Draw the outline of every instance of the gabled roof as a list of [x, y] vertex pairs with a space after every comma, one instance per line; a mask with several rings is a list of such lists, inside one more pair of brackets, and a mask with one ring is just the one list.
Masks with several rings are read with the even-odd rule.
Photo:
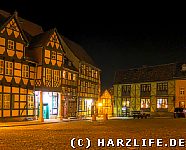
[[[18, 17], [20, 25], [23, 31], [27, 33], [24, 35], [29, 36], [28, 38], [27, 36], [28, 40], [30, 37], [31, 36], [35, 36], [43, 32], [43, 31], [42, 27], [32, 22], [27, 20], [20, 17]], [[6, 20], [11, 16], [11, 14], [5, 11], [1, 10], [0, 11], [0, 25], [2, 25], [5, 21]]]
[[[23, 32], [22, 28], [18, 19], [17, 12], [16, 13], [15, 11], [13, 15], [8, 15], [9, 14], [1, 10], [0, 11], [0, 19], [2, 19], [2, 21], [0, 23], [0, 28], [2, 28], [7, 25], [10, 21], [11, 20], [14, 18], [16, 22], [16, 24], [17, 24], [22, 35], [25, 41], [28, 43], [28, 41], [27, 37], [26, 37], [24, 32]], [[7, 18], [6, 16], [7, 15]]]
[[118, 71], [115, 73], [114, 84], [123, 84], [138, 83], [147, 82], [160, 81], [164, 81], [171, 80], [177, 78], [186, 78], [186, 71], [182, 71], [182, 67], [183, 63], [169, 63], [171, 64], [166, 64], [153, 66], [137, 68], [125, 70], [122, 70]]
[[73, 53], [78, 59], [87, 63], [94, 66], [94, 67], [98, 67], [97, 66], [90, 56], [89, 56], [84, 48], [83, 48], [78, 44], [74, 42], [63, 36], [62, 37], [62, 38], [66, 44]]

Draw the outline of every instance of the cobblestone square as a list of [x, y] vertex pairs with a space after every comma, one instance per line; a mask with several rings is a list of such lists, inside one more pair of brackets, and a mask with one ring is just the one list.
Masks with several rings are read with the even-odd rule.
[[[185, 147], [179, 147], [177, 142], [177, 147], [169, 147], [164, 146], [165, 144], [169, 144], [169, 139], [186, 139], [186, 129], [185, 127], [186, 123], [186, 119], [163, 119], [134, 119], [116, 120], [100, 121], [102, 120], [91, 122], [93, 121], [76, 121], [56, 123], [49, 124], [35, 125], [26, 126], [8, 127], [0, 127], [0, 149], [11, 149], [15, 149], [46, 150], [50, 149], [53, 150], [73, 149], [71, 146], [71, 141], [74, 137], [76, 139], [73, 145], [78, 149], [86, 149], [87, 143], [86, 137], [91, 141], [89, 149], [161, 149], [185, 149]], [[163, 147], [156, 147], [156, 140], [154, 145], [153, 143], [151, 147], [134, 147], [134, 141], [131, 142], [132, 147], [120, 146], [116, 145], [117, 139], [121, 139], [125, 142], [123, 144], [125, 145], [126, 139], [137, 139], [137, 144], [142, 145], [142, 139], [147, 139], [147, 141], [150, 139], [162, 139], [163, 141]], [[105, 141], [105, 146], [98, 146], [98, 139], [102, 140], [103, 138]], [[114, 143], [114, 146], [107, 147], [107, 143], [109, 139], [112, 139]], [[78, 148], [78, 139], [82, 139], [79, 143], [84, 145]]]

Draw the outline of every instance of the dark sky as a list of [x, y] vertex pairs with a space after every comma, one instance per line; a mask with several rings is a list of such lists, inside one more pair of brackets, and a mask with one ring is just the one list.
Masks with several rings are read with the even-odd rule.
[[8, 11], [12, 13], [16, 10], [18, 11], [18, 15], [24, 18], [34, 22], [43, 26], [45, 31], [52, 28], [56, 27], [60, 33], [72, 40], [80, 44], [87, 52], [93, 59], [102, 71], [101, 75], [102, 85], [102, 89], [107, 88], [111, 86], [113, 82], [114, 76], [114, 72], [119, 69], [126, 69], [130, 68], [139, 67], [143, 65], [155, 65], [165, 63], [169, 63], [179, 61], [186, 61], [186, 24], [163, 24], [160, 22], [156, 24], [147, 24], [137, 23], [133, 24], [129, 22], [113, 21], [106, 22], [102, 21], [96, 21], [93, 17], [94, 21], [90, 22], [90, 17], [87, 22], [84, 16], [83, 21], [77, 19], [78, 15], [71, 15], [69, 11], [72, 11], [65, 9], [64, 12], [62, 6], [59, 12], [59, 9], [52, 9], [49, 11], [44, 7], [35, 7], [29, 3], [27, 6], [12, 4], [14, 5], [9, 6], [5, 4], [0, 6], [0, 10], [1, 9]]

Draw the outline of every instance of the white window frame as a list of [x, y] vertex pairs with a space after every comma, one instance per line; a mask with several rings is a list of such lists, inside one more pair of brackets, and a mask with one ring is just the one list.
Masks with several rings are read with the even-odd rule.
[[8, 49], [10, 50], [14, 50], [15, 42], [11, 40], [8, 40]]
[[3, 108], [6, 109], [10, 109], [10, 94], [4, 94], [3, 97]]
[[48, 68], [46, 68], [46, 80], [51, 81], [51, 76], [52, 70]]
[[12, 77], [13, 73], [13, 62], [5, 61], [5, 75], [11, 75]]
[[29, 66], [27, 65], [23, 65], [23, 69], [22, 76], [25, 78], [29, 78]]
[[0, 60], [0, 74], [3, 74], [4, 68], [4, 61], [2, 60]]
[[168, 98], [157, 98], [157, 108], [161, 108], [165, 109], [168, 108]]
[[27, 99], [28, 101], [28, 109], [33, 109], [34, 107], [34, 96], [32, 95], [28, 95]]

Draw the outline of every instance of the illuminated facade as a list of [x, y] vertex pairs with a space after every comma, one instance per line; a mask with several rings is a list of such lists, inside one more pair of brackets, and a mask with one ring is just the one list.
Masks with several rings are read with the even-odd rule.
[[186, 87], [186, 73], [185, 64], [181, 63], [173, 63], [169, 64], [154, 66], [145, 67], [132, 69], [121, 71], [116, 72], [115, 78], [115, 82], [113, 86], [114, 88], [114, 116], [128, 116], [132, 110], [141, 110], [149, 113], [153, 116], [173, 116], [174, 108], [177, 107], [185, 107], [186, 101], [185, 91]]
[[96, 114], [96, 101], [98, 100], [100, 93], [100, 88], [101, 84], [100, 77], [100, 71], [102, 71], [98, 68], [90, 57], [82, 47], [76, 43], [64, 37], [62, 37], [64, 51], [65, 51], [67, 56], [73, 60], [74, 64], [75, 67], [78, 68], [78, 85], [77, 106], [77, 115], [88, 116], [92, 116], [95, 112]]
[[5, 19], [3, 15], [0, 15], [0, 21], [1, 19], [0, 28], [0, 118], [13, 117], [19, 117], [34, 116], [34, 75], [36, 63], [31, 60], [25, 56], [26, 50], [28, 43], [28, 41], [24, 33], [18, 20], [17, 12]]
[[[92, 64], [93, 62], [86, 61], [87, 58], [91, 59], [85, 51], [81, 56], [82, 57], [86, 59], [83, 59], [76, 55], [76, 53], [80, 54], [83, 51], [80, 49], [72, 48], [66, 40], [58, 33], [57, 29], [52, 29], [46, 32], [44, 32], [41, 26], [19, 17], [16, 11], [12, 16], [10, 13], [0, 10], [0, 118], [21, 118], [30, 117], [38, 119], [42, 121], [45, 119], [61, 119], [64, 117], [77, 117], [81, 111], [85, 115], [90, 115], [94, 113], [94, 103], [98, 98], [100, 86], [100, 70]], [[81, 75], [81, 66], [86, 64], [86, 74]], [[73, 51], [77, 49], [77, 52]]]
[[113, 114], [113, 103], [111, 90], [105, 90], [102, 94], [100, 98], [97, 103], [98, 111], [98, 115], [102, 115], [107, 114], [108, 116], [112, 116]]

